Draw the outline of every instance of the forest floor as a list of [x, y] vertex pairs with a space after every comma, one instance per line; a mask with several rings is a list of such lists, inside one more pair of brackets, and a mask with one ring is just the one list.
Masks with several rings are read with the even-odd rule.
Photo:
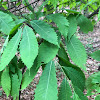
[[[89, 53], [90, 53], [99, 49], [100, 51], [100, 21], [95, 25], [94, 30], [93, 32], [89, 32], [88, 34], [84, 34], [80, 32], [80, 34], [78, 34], [78, 36], [81, 41], [85, 47], [88, 54]], [[35, 93], [34, 91], [36, 88], [37, 83], [38, 85], [39, 79], [42, 73], [42, 69], [40, 68], [38, 72], [37, 73], [37, 74], [31, 83], [26, 89], [22, 91], [21, 98], [21, 100], [34, 100], [34, 95]], [[92, 59], [92, 58], [88, 56], [86, 67], [87, 67], [87, 72], [84, 72], [87, 79], [89, 76], [89, 75], [93, 74], [93, 73], [98, 71], [98, 67], [100, 66], [100, 62]], [[58, 87], [59, 87], [63, 78], [63, 76], [62, 71], [61, 73], [58, 67], [57, 68], [57, 73]], [[10, 96], [8, 99], [7, 98], [5, 94], [2, 89], [1, 87], [0, 89], [0, 100], [12, 100]], [[0, 50], [4, 42], [4, 39], [0, 38]], [[93, 96], [89, 96], [88, 99], [90, 100], [94, 100], [94, 96], [95, 98], [94, 94]]]

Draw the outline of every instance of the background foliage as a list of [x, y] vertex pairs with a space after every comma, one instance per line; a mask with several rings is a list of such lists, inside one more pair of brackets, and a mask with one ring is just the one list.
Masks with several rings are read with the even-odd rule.
[[[41, 2], [41, 6], [37, 4], [41, 1], [39, 0], [30, 3], [28, 0], [12, 0], [8, 1], [0, 0], [0, 31], [1, 36], [5, 35], [6, 39], [4, 44], [0, 53], [0, 83], [3, 89], [7, 96], [11, 95], [14, 100], [18, 99], [20, 100], [21, 90], [25, 89], [30, 83], [34, 78], [40, 66], [42, 66], [43, 72], [35, 91], [35, 100], [88, 100], [87, 96], [93, 95], [93, 91], [97, 91], [94, 93], [97, 94], [100, 92], [99, 86], [100, 82], [99, 78], [100, 74], [99, 72], [92, 74], [86, 81], [84, 71], [86, 71], [86, 64], [87, 54], [85, 49], [83, 45], [78, 38], [76, 33], [79, 28], [86, 35], [89, 31], [93, 31], [93, 28], [96, 23], [96, 20], [93, 24], [93, 19], [96, 14], [98, 14], [98, 22], [100, 19], [100, 4], [99, 0], [45, 0]], [[64, 75], [64, 78], [59, 89], [57, 89], [56, 69], [54, 59], [57, 58], [61, 69]], [[90, 54], [90, 56], [99, 61], [100, 61], [100, 50]], [[86, 95], [83, 93], [86, 88], [88, 93]], [[94, 100], [99, 100], [99, 94]]]

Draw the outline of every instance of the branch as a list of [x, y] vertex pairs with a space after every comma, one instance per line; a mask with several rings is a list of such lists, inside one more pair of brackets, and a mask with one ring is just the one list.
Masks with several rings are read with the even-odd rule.
[[[38, 1], [35, 1], [29, 4], [18, 9], [18, 6], [16, 10], [17, 11], [18, 11], [22, 9], [31, 5], [41, 0], [36, 0]], [[12, 10], [10, 9], [15, 8], [13, 7], [6, 10]], [[10, 12], [12, 12], [12, 13], [16, 11], [14, 10]]]
[[95, 15], [98, 14], [100, 7], [100, 5], [97, 10], [96, 10], [91, 14], [86, 18], [90, 18]]
[[94, 11], [95, 11], [89, 4], [88, 6]]
[[9, 2], [7, 3], [8, 5], [8, 9], [4, 10], [5, 11], [10, 10], [16, 7], [15, 3], [14, 5], [13, 2], [10, 3], [13, 4], [13, 5], [14, 6], [9, 8]]
[[25, 22], [25, 24], [34, 30], [34, 29], [29, 23]]

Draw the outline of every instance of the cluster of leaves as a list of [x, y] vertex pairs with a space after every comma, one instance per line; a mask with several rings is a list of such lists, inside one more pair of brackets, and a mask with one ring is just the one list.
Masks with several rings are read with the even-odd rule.
[[[86, 72], [86, 65], [85, 67], [87, 56], [87, 55], [84, 47], [80, 41], [75, 33], [77, 32], [77, 27], [79, 26], [81, 31], [84, 33], [88, 33], [89, 31], [93, 31], [93, 26], [90, 20], [86, 17], [79, 13], [72, 12], [64, 15], [61, 13], [50, 14], [45, 16], [44, 20], [39, 20], [39, 15], [41, 8], [49, 2], [53, 3], [54, 8], [56, 7], [57, 3], [58, 0], [54, 0], [54, 2], [51, 1], [53, 0], [47, 0], [47, 1], [43, 3], [38, 12], [32, 13], [38, 18], [32, 17], [17, 17], [13, 14], [1, 11], [0, 12], [0, 31], [8, 36], [7, 37], [7, 38], [2, 49], [0, 63], [0, 83], [4, 91], [7, 95], [7, 96], [12, 95], [14, 100], [19, 97], [19, 91], [26, 88], [34, 78], [40, 66], [43, 66], [43, 72], [36, 89], [35, 92], [35, 100], [84, 100], [88, 100], [86, 96], [83, 93], [83, 92], [85, 88], [85, 76], [81, 69], [85, 70]], [[57, 57], [59, 61], [60, 66], [64, 73], [65, 77], [62, 82], [58, 93], [57, 87], [56, 70], [55, 65], [53, 60], [56, 56]], [[92, 54], [91, 56], [95, 56], [97, 60], [99, 59], [97, 55], [96, 57], [97, 52], [96, 54]], [[73, 65], [70, 61], [69, 56], [74, 63]], [[29, 10], [33, 12], [33, 10], [32, 9], [28, 7]], [[23, 74], [23, 70], [27, 70], [24, 72]], [[93, 81], [88, 81], [91, 82], [95, 82]], [[38, 37], [36, 36], [39, 35]]]
[[[90, 13], [95, 11], [100, 7], [100, 3], [99, 0], [87, 0], [89, 1], [85, 0], [53, 0], [55, 1], [50, 3], [53, 4], [54, 7], [59, 9], [62, 10], [67, 10], [65, 11], [72, 13], [70, 12], [74, 12], [79, 11], [77, 13], [83, 12], [84, 14], [88, 16]], [[49, 6], [52, 10], [52, 6], [51, 8], [52, 5], [49, 4]], [[64, 9], [62, 8], [67, 8], [67, 7], [71, 9]], [[46, 10], [48, 9], [43, 8]]]
[[[86, 82], [87, 96], [90, 96], [96, 94], [97, 95], [95, 99], [95, 100], [99, 100], [100, 99], [100, 95], [97, 94], [100, 93], [100, 81], [99, 76], [100, 78], [100, 72], [96, 72], [94, 73], [93, 74], [88, 77], [90, 78], [87, 78]], [[100, 61], [100, 50], [98, 50], [96, 51], [89, 55], [91, 56], [91, 57], [98, 61]]]
[[85, 0], [59, 0], [59, 4], [60, 2], [59, 6], [62, 7], [62, 6], [66, 7], [66, 4], [69, 5], [70, 9], [79, 10], [77, 9], [81, 10], [85, 10], [88, 6], [88, 11], [91, 12], [92, 12], [98, 8], [100, 4], [99, 0], [87, 0], [89, 1]]

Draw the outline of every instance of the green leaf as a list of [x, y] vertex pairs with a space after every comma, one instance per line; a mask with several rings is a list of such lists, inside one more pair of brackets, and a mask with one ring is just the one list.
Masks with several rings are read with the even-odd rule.
[[100, 100], [100, 95], [97, 95], [95, 98], [95, 100]]
[[60, 32], [57, 32], [58, 39], [58, 43], [60, 46], [61, 40], [61, 36]]
[[69, 13], [71, 13], [79, 14], [82, 13], [75, 10], [68, 9], [62, 8], [62, 10], [65, 10]]
[[[86, 81], [86, 85], [87, 93], [88, 96], [98, 93], [100, 93], [100, 72], [97, 72], [95, 73], [90, 76], [89, 77]], [[95, 91], [95, 93], [91, 93], [94, 91]]]
[[47, 19], [51, 20], [56, 23], [58, 28], [60, 29], [58, 30], [62, 33], [61, 34], [65, 36], [66, 39], [68, 32], [69, 21], [68, 23], [68, 20], [66, 19], [67, 18], [62, 15], [57, 13], [56, 14], [52, 14], [47, 16]]
[[17, 73], [19, 81], [19, 84], [21, 84], [22, 78], [22, 71], [19, 70], [21, 69], [17, 69]]
[[37, 13], [36, 11], [36, 16], [38, 13], [38, 16], [41, 12], [41, 11], [46, 4], [48, 4], [48, 1], [50, 0], [45, 0], [38, 8]]
[[[17, 2], [16, 6], [20, 7], [19, 6], [21, 5], [21, 1], [20, 1], [18, 2]], [[16, 1], [17, 1], [18, 0], [16, 0]]]
[[10, 0], [10, 2], [13, 2], [18, 0]]
[[72, 14], [70, 14], [67, 18], [69, 22], [68, 37], [69, 40], [76, 31], [77, 29], [77, 24], [76, 17]]
[[76, 94], [74, 90], [73, 100], [81, 100], [77, 94]]
[[80, 41], [81, 40], [77, 40], [79, 39], [74, 36], [72, 36], [72, 37], [69, 41], [65, 41], [66, 43], [67, 48], [69, 55], [74, 63], [83, 69], [86, 70], [85, 64], [86, 64], [87, 55], [84, 47]]
[[43, 21], [38, 20], [35, 20], [31, 21], [31, 24], [32, 26], [35, 30], [41, 37], [42, 38], [51, 43], [52, 43], [56, 45], [58, 45], [57, 35], [53, 28], [49, 27], [51, 26], [49, 25]]
[[23, 0], [23, 4], [27, 7], [25, 8], [29, 8], [27, 9], [33, 13], [34, 13], [34, 11], [33, 7], [29, 4], [29, 0]]
[[11, 73], [16, 73], [17, 65], [17, 59], [18, 61], [17, 56], [15, 56], [10, 62], [7, 67], [9, 67], [10, 74]]
[[64, 66], [63, 68], [64, 72], [66, 75], [71, 81], [73, 85], [74, 86], [75, 86], [81, 90], [82, 92], [84, 90], [85, 82], [85, 78], [84, 74], [81, 70], [80, 68], [79, 70], [79, 68], [75, 66], [76, 67], [72, 66]]
[[16, 55], [11, 61], [8, 66], [10, 71], [10, 73], [16, 73], [18, 66], [17, 67], [17, 62], [18, 60]]
[[17, 20], [18, 18], [19, 17], [10, 12], [6, 10], [5, 11], [1, 10], [0, 11], [1, 11], [5, 13], [6, 13], [12, 17], [12, 19]]
[[74, 85], [74, 89], [76, 93], [79, 97], [81, 100], [88, 100], [88, 99], [83, 93], [80, 89], [75, 86]]
[[18, 62], [18, 66], [21, 70], [24, 66], [25, 68], [25, 66], [21, 59], [19, 59]]
[[49, 0], [54, 7], [55, 9], [59, 0]]
[[26, 21], [26, 19], [16, 19], [15, 22], [16, 26], [17, 25], [21, 24]]
[[57, 56], [59, 60], [59, 64], [62, 66], [74, 66], [75, 68], [75, 65], [71, 64], [69, 61], [69, 59], [67, 53], [64, 48], [64, 47], [61, 46], [61, 47], [58, 52], [58, 55]]
[[58, 96], [58, 100], [72, 100], [71, 96], [72, 96], [71, 88], [70, 88], [69, 84], [66, 79], [65, 77], [62, 82], [60, 87]]
[[14, 68], [16, 67], [11, 64], [8, 65], [10, 72], [11, 73], [15, 73], [16, 69]]
[[64, 59], [58, 55], [59, 63], [61, 66], [74, 66], [74, 67], [76, 66], [70, 63], [70, 62], [65, 59]]
[[69, 66], [73, 68], [79, 72], [80, 72], [80, 73], [84, 80], [85, 80], [85, 76], [83, 72], [80, 68], [66, 60], [67, 59], [64, 59], [58, 55], [59, 63], [62, 67], [63, 66], [69, 67]]
[[6, 38], [4, 43], [0, 52], [0, 58], [1, 60], [1, 56], [8, 43], [9, 39], [9, 35], [8, 34], [7, 38]]
[[17, 68], [17, 63], [18, 59], [16, 55], [11, 61], [10, 63]]
[[2, 71], [9, 63], [15, 55], [17, 51], [18, 46], [20, 41], [22, 31], [21, 28], [9, 42], [2, 55], [0, 65], [0, 71]]
[[26, 88], [30, 83], [30, 81], [31, 83], [34, 78], [38, 70], [37, 67], [37, 61], [35, 61], [34, 64], [30, 69], [30, 70], [27, 69], [23, 76], [22, 83], [22, 85], [21, 90]]
[[65, 47], [64, 49], [63, 45], [61, 45], [58, 51], [58, 55], [59, 57], [64, 59], [68, 61], [69, 61], [69, 60], [66, 50], [65, 52]]
[[94, 59], [100, 61], [100, 50], [99, 50], [97, 51], [96, 51], [89, 55]]
[[15, 25], [15, 24], [11, 16], [8, 14], [1, 11], [0, 12], [0, 31], [1, 31], [7, 35], [9, 34], [12, 29]]
[[91, 21], [86, 17], [82, 15], [78, 16], [77, 19], [78, 25], [79, 25], [82, 32], [87, 33], [90, 31], [93, 31], [93, 26]]
[[52, 60], [56, 55], [58, 51], [58, 47], [48, 42], [45, 41], [40, 45], [39, 50], [38, 59], [37, 57], [38, 61], [37, 59], [38, 63], [38, 66], [42, 65], [40, 64], [45, 64]]
[[21, 43], [20, 44], [20, 50], [21, 58], [24, 63], [27, 67], [29, 70], [31, 68], [36, 57], [38, 53], [38, 45], [35, 35], [33, 31], [30, 27], [26, 26], [25, 26], [23, 30], [23, 34]]
[[10, 93], [11, 87], [11, 81], [9, 73], [9, 69], [7, 67], [3, 72], [1, 78], [1, 84], [3, 89], [7, 96], [8, 97]]
[[17, 29], [22, 25], [24, 21], [27, 21], [24, 19], [18, 19], [14, 21], [16, 25], [14, 26], [10, 32], [10, 34], [12, 34], [16, 33]]
[[96, 1], [97, 0], [91, 0], [89, 1], [85, 4], [85, 5], [82, 10], [85, 10], [86, 6], [87, 8], [88, 6], [89, 5]]
[[33, 100], [57, 100], [57, 91], [58, 93], [57, 88], [57, 81], [56, 77], [55, 66], [53, 61], [50, 61], [46, 66], [43, 72], [38, 85], [37, 86], [35, 93], [35, 99]]
[[13, 99], [16, 100], [16, 99], [19, 95], [20, 83], [18, 77], [18, 75], [16, 74], [12, 74], [11, 81], [12, 79], [12, 87], [11, 92], [11, 96], [13, 96]]

